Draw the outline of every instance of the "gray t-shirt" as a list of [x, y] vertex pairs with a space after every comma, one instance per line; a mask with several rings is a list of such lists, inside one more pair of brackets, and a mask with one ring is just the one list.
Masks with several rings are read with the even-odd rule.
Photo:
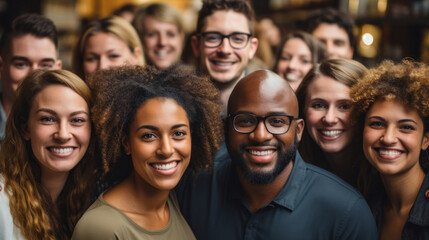
[[159, 230], [150, 230], [143, 228], [137, 224], [122, 212], [118, 209], [107, 203], [103, 198], [103, 194], [93, 203], [78, 222], [73, 233], [72, 239], [98, 240], [145, 239], [151, 240], [182, 239], [191, 240], [196, 238], [180, 212], [176, 196], [173, 191], [171, 192], [167, 201], [170, 212], [170, 218], [167, 226]]

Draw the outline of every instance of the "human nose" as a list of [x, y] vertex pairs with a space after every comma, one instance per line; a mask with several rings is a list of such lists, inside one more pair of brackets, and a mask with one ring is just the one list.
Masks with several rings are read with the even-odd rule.
[[388, 126], [381, 137], [380, 138], [381, 143], [386, 145], [390, 145], [395, 143], [397, 139], [396, 134], [394, 127], [392, 127]]
[[70, 139], [71, 133], [70, 128], [69, 130], [69, 125], [65, 122], [61, 122], [58, 124], [58, 128], [55, 134], [54, 135], [55, 139], [56, 139], [61, 142], [64, 142]]
[[102, 69], [107, 69], [110, 65], [110, 64], [107, 58], [103, 57], [100, 57], [97, 70]]
[[218, 51], [222, 52], [226, 53], [224, 52], [229, 52], [233, 49], [232, 48], [230, 44], [229, 39], [228, 37], [224, 37], [221, 41], [221, 43], [219, 47], [218, 46]]
[[335, 124], [337, 121], [338, 120], [337, 115], [333, 107], [329, 107], [324, 116], [322, 119], [325, 123], [330, 124]]
[[167, 36], [164, 34], [159, 34], [158, 43], [160, 46], [163, 46], [167, 44]]
[[292, 69], [297, 69], [299, 64], [299, 62], [297, 58], [293, 57], [292, 57], [289, 63], [289, 68]]
[[265, 124], [263, 120], [260, 120], [257, 125], [255, 130], [251, 133], [250, 133], [249, 137], [255, 141], [261, 143], [266, 141], [272, 138], [272, 134], [266, 129]]
[[162, 137], [162, 139], [160, 143], [160, 145], [157, 152], [158, 152], [158, 155], [167, 158], [173, 154], [174, 150], [174, 148], [171, 141], [173, 141], [168, 137]]

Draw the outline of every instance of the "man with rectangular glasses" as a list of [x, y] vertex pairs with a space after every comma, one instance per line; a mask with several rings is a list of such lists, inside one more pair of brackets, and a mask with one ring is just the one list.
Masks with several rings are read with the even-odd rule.
[[352, 187], [334, 175], [322, 169], [304, 162], [296, 149], [304, 128], [304, 121], [298, 118], [298, 102], [294, 92], [286, 81], [274, 73], [267, 70], [260, 70], [247, 75], [236, 85], [230, 96], [228, 104], [228, 115], [225, 128], [225, 139], [229, 154], [225, 155], [225, 160], [215, 162], [212, 173], [201, 172], [196, 178], [191, 174], [186, 174], [176, 189], [182, 213], [193, 231], [197, 239], [293, 239], [367, 239], [377, 239], [377, 232], [373, 216], [364, 198]]
[[194, 54], [198, 60], [198, 70], [205, 74], [209, 75], [215, 85], [221, 92], [221, 100], [224, 106], [225, 112], [228, 98], [234, 86], [246, 73], [246, 67], [255, 54], [258, 44], [258, 40], [253, 36], [254, 30], [254, 13], [249, 1], [243, 0], [221, 0], [219, 1], [205, 1], [199, 13], [197, 23], [196, 33], [191, 39], [191, 44]]

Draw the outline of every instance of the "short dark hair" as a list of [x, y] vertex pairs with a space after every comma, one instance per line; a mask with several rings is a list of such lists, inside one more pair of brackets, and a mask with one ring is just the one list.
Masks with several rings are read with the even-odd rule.
[[320, 24], [324, 23], [331, 24], [335, 24], [346, 31], [349, 39], [350, 46], [354, 46], [354, 37], [353, 30], [354, 22], [352, 18], [346, 14], [338, 10], [328, 7], [329, 8], [324, 8], [313, 11], [309, 16], [307, 20], [306, 28], [307, 32], [312, 33]]
[[58, 34], [55, 26], [53, 22], [49, 19], [43, 16], [38, 14], [31, 13], [29, 14], [23, 14], [14, 19], [11, 25], [5, 32], [2, 38], [1, 43], [1, 56], [9, 52], [11, 48], [11, 43], [13, 38], [20, 37], [29, 34], [33, 35], [39, 38], [47, 38], [51, 40], [54, 44], [56, 49], [58, 48]]
[[241, 13], [247, 18], [249, 26], [250, 33], [253, 34], [254, 32], [254, 26], [255, 16], [254, 11], [251, 4], [248, 0], [203, 0], [203, 6], [199, 12], [197, 22], [196, 33], [201, 33], [204, 23], [205, 18], [213, 14], [214, 12], [224, 10], [231, 10], [236, 12]]

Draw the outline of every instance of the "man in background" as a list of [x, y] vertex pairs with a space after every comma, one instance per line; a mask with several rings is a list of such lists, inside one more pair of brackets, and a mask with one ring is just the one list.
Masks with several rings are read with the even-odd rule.
[[40, 15], [34, 14], [24, 14], [14, 19], [10, 28], [5, 33], [1, 41], [0, 58], [0, 69], [2, 89], [0, 100], [0, 144], [4, 137], [6, 120], [15, 99], [17, 88], [21, 81], [32, 71], [38, 69], [60, 69], [62, 66], [62, 61], [58, 59], [58, 39], [56, 27], [52, 21]]

